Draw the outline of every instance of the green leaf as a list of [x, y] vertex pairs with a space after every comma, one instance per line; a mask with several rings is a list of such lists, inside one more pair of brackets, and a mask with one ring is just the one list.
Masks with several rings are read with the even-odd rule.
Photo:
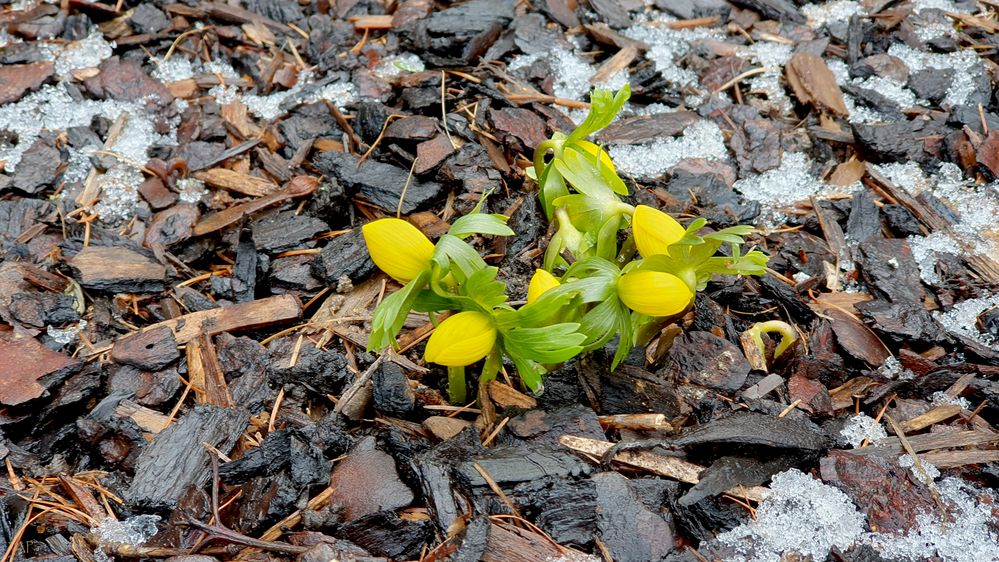
[[460, 239], [467, 237], [474, 234], [483, 234], [501, 236], [511, 236], [516, 233], [505, 224], [509, 218], [499, 214], [492, 214], [476, 213], [465, 215], [456, 219], [450, 228], [448, 233]]
[[539, 181], [539, 198], [542, 204], [546, 217], [550, 220], [552, 219], [554, 210], [554, 202], [557, 198], [570, 194], [563, 178], [552, 164], [546, 165]]
[[603, 200], [618, 200], [613, 189], [595, 168], [591, 159], [579, 151], [567, 147], [563, 152], [562, 157], [554, 160], [552, 164], [565, 180], [577, 191], [587, 196]]
[[562, 323], [540, 328], [514, 328], [502, 333], [504, 347], [511, 356], [516, 355], [544, 364], [560, 363], [572, 358], [582, 351], [581, 345], [587, 336], [577, 332], [580, 325], [575, 323]]
[[375, 310], [372, 320], [372, 328], [368, 341], [368, 351], [379, 351], [395, 346], [397, 335], [402, 328], [406, 318], [412, 308], [413, 303], [418, 295], [428, 282], [430, 272], [424, 272], [418, 277], [412, 280], [397, 291], [385, 297]]
[[441, 269], [450, 269], [460, 283], [480, 269], [487, 267], [484, 261], [475, 249], [459, 238], [446, 233], [440, 238], [435, 247], [433, 262], [439, 265]]
[[586, 313], [581, 319], [579, 331], [587, 337], [584, 346], [584, 351], [591, 351], [601, 347], [613, 338], [623, 324], [622, 315], [628, 317], [630, 323], [630, 312], [616, 297], [605, 300]]
[[592, 92], [590, 98], [590, 110], [583, 123], [578, 126], [569, 136], [566, 142], [570, 143], [583, 139], [604, 128], [612, 122], [614, 118], [630, 97], [630, 86], [626, 84], [614, 95], [610, 90], [597, 89]]
[[515, 354], [509, 354], [510, 358], [514, 363], [523, 382], [528, 389], [533, 392], [538, 392], [542, 387], [542, 376], [547, 373], [547, 369], [538, 363], [531, 360]]

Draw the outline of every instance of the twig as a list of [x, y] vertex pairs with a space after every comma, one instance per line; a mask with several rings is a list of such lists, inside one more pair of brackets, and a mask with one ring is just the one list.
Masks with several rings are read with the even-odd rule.
[[378, 356], [372, 363], [351, 385], [340, 397], [333, 411], [334, 416], [340, 414], [346, 405], [364, 386], [371, 378], [376, 370], [385, 358], [385, 353]]

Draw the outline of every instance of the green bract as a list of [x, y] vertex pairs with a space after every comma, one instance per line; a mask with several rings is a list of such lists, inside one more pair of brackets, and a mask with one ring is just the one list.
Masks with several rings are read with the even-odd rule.
[[[707, 221], [697, 218], [685, 227], [660, 210], [640, 205], [636, 208], [620, 199], [629, 192], [606, 151], [586, 138], [610, 124], [631, 95], [627, 85], [615, 94], [602, 89], [592, 92], [589, 116], [569, 135], [556, 133], [538, 146], [528, 176], [536, 180], [544, 213], [556, 229], [544, 254], [542, 274], [535, 274], [527, 304], [516, 308], [508, 303], [506, 284], [497, 279], [498, 268], [487, 265], [476, 249], [464, 240], [473, 235], [513, 236], [504, 216], [481, 213], [485, 195], [471, 214], [455, 219], [448, 233], [440, 237], [432, 249], [405, 225], [387, 222], [365, 238], [378, 266], [405, 285], [384, 299], [374, 313], [368, 347], [378, 351], [393, 346], [409, 312], [426, 312], [438, 328], [430, 337], [425, 358], [448, 367], [450, 401], [466, 401], [465, 367], [481, 362], [480, 384], [497, 376], [506, 363], [515, 367], [523, 384], [532, 391], [542, 390], [542, 375], [561, 363], [617, 340], [612, 369], [637, 345], [645, 345], [670, 320], [691, 307], [695, 293], [717, 274], [763, 275], [768, 258], [756, 249], [743, 254], [740, 248], [752, 227], [738, 226], [702, 234]], [[397, 233], [403, 233], [402, 248], [389, 247]], [[396, 255], [401, 264], [381, 263]], [[727, 256], [718, 253], [727, 244]]]

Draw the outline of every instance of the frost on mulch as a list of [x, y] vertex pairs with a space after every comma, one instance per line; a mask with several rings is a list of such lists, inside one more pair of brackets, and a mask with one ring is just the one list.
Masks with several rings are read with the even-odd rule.
[[[995, 99], [997, 11], [994, 2], [940, 0], [792, 2], [781, 0], [469, 0], [203, 1], [17, 0], [0, 8], [0, 451], [7, 472], [0, 488], [2, 561], [31, 559], [318, 560], [712, 560], [999, 561], [999, 432], [999, 114]], [[683, 222], [704, 216], [712, 229], [752, 223], [751, 243], [770, 254], [770, 274], [758, 279], [717, 279], [700, 293], [693, 308], [611, 374], [614, 344], [552, 371], [538, 396], [523, 391], [513, 364], [479, 391], [474, 405], [446, 401], [447, 372], [423, 362], [421, 346], [434, 326], [426, 315], [410, 315], [396, 355], [364, 352], [373, 307], [398, 287], [373, 267], [358, 227], [373, 219], [401, 214], [434, 240], [490, 193], [484, 210], [509, 215], [515, 238], [470, 240], [521, 299], [552, 235], [526, 172], [537, 144], [583, 119], [592, 87], [618, 89], [627, 83], [634, 94], [615, 123], [597, 135], [637, 203], [663, 208]], [[765, 334], [762, 352], [745, 332], [759, 322], [786, 321], [798, 340], [775, 358], [776, 341]], [[618, 440], [632, 445], [603, 459]]]

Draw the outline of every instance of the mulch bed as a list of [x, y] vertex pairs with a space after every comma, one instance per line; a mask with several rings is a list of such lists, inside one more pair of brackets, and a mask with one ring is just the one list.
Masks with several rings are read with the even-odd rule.
[[[449, 3], [426, 0], [21, 2], [0, 11], [0, 340], [0, 459], [0, 546], [7, 560], [169, 559], [174, 560], [788, 560], [994, 560], [999, 548], [999, 508], [990, 489], [999, 484], [999, 287], [999, 129], [996, 3], [940, 0], [842, 0], [816, 5], [786, 0], [473, 0]], [[472, 239], [518, 301], [552, 234], [526, 170], [539, 143], [583, 118], [591, 87], [619, 88], [627, 82], [633, 97], [617, 121], [598, 135], [630, 188], [629, 202], [657, 206], [685, 222], [700, 215], [714, 227], [755, 224], [749, 241], [772, 256], [765, 277], [715, 279], [684, 317], [610, 373], [614, 344], [557, 368], [535, 396], [520, 387], [512, 364], [469, 405], [448, 403], [446, 369], [422, 362], [422, 345], [433, 329], [426, 315], [410, 315], [396, 353], [365, 352], [372, 310], [397, 285], [371, 263], [359, 226], [378, 217], [403, 215], [433, 240], [491, 191], [485, 210], [509, 216], [516, 237]], [[762, 354], [744, 334], [756, 322], [789, 322], [800, 338], [776, 359], [771, 338]], [[607, 451], [618, 440], [638, 443], [623, 450]]]

